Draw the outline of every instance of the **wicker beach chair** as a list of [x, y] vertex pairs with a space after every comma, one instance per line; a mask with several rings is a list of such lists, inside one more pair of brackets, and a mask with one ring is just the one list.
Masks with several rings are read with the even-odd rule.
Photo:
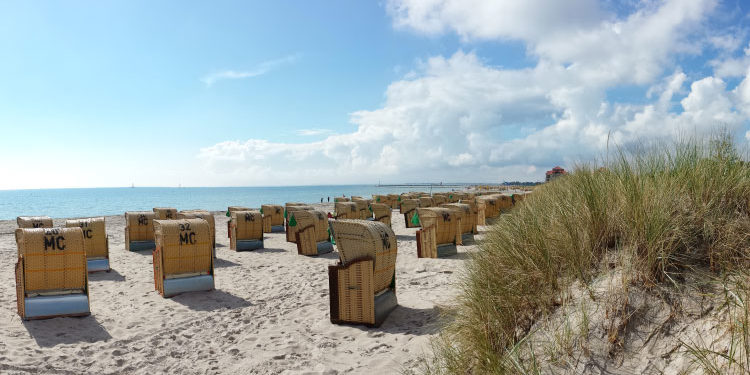
[[49, 228], [53, 227], [53, 221], [50, 217], [46, 216], [22, 216], [17, 218], [17, 222], [18, 228]]
[[84, 236], [80, 227], [72, 228], [18, 228], [15, 233], [18, 250], [18, 258], [15, 268], [17, 303], [18, 314], [25, 320], [70, 316], [85, 316], [90, 314], [86, 253], [84, 247]]
[[152, 251], [155, 247], [154, 227], [153, 223], [156, 213], [148, 211], [125, 212], [125, 248], [129, 251]]
[[316, 209], [314, 207], [299, 203], [287, 203], [285, 206], [285, 215], [286, 237], [286, 242], [296, 243], [296, 233], [300, 227], [296, 225], [290, 225], [291, 217], [291, 213], [299, 211], [311, 211]]
[[515, 194], [509, 195], [501, 194], [497, 196], [499, 200], [499, 209], [500, 213], [507, 211], [511, 209], [512, 209], [515, 204], [514, 196], [518, 196]]
[[395, 234], [390, 228], [381, 222], [356, 220], [330, 220], [340, 257], [339, 263], [328, 267], [330, 294], [329, 292], [331, 320], [334, 324], [348, 323], [372, 326], [380, 326], [398, 304], [396, 293], [395, 270], [397, 251], [397, 243]]
[[349, 202], [351, 201], [350, 198], [346, 197], [334, 197], [334, 203], [341, 202]]
[[263, 248], [264, 244], [263, 239], [263, 218], [261, 213], [257, 211], [234, 211], [232, 214], [232, 222], [230, 242], [230, 249], [237, 251], [254, 250]]
[[389, 204], [390, 205], [392, 209], [399, 209], [400, 207], [400, 202], [401, 200], [399, 195], [395, 194], [389, 194], [387, 195]]
[[423, 196], [419, 197], [419, 207], [426, 208], [435, 206], [435, 202], [433, 198], [428, 196]]
[[284, 220], [284, 207], [280, 205], [265, 204], [261, 206], [261, 212], [263, 216], [263, 233], [281, 233], [285, 231]]
[[333, 245], [330, 241], [330, 237], [328, 229], [328, 218], [326, 212], [318, 210], [302, 210], [289, 213], [289, 224], [290, 230], [293, 230], [295, 234], [295, 242], [297, 245], [298, 254], [312, 256], [323, 254], [333, 251]]
[[[460, 203], [469, 205], [472, 213], [474, 217], [475, 228], [481, 225], [485, 225], [484, 208], [484, 203], [482, 202], [480, 203], [475, 200], [477, 199], [463, 199], [458, 202]], [[477, 234], [476, 230], [474, 233]]]
[[451, 209], [458, 218], [461, 224], [459, 230], [460, 237], [458, 244], [461, 245], [466, 245], [474, 243], [474, 234], [477, 233], [476, 217], [472, 210], [470, 205], [458, 203], [447, 203], [440, 206]]
[[209, 228], [212, 247], [212, 252], [215, 259], [216, 255], [216, 235], [215, 220], [214, 216], [210, 211], [204, 210], [189, 210], [179, 211], [177, 215], [177, 219], [202, 219], [207, 221]]
[[501, 202], [499, 196], [491, 195], [488, 195], [477, 197], [477, 201], [483, 203], [485, 206], [485, 219], [491, 219], [496, 217], [500, 214], [501, 210]]
[[334, 204], [334, 217], [337, 219], [359, 219], [360, 215], [356, 202], [338, 202]]
[[227, 235], [231, 240], [231, 223], [232, 221], [231, 216], [232, 212], [239, 211], [252, 211], [252, 209], [248, 207], [240, 206], [228, 206], [226, 216], [230, 218], [227, 222]]
[[352, 197], [352, 202], [356, 203], [359, 214], [359, 219], [364, 220], [371, 219], [373, 216], [372, 212], [368, 209], [371, 202], [371, 200], [359, 198]]
[[110, 271], [109, 250], [109, 245], [104, 216], [103, 217], [90, 218], [66, 220], [65, 226], [69, 228], [79, 227], [82, 231], [87, 263], [87, 268], [88, 272]]
[[372, 203], [370, 206], [374, 215], [374, 221], [379, 221], [385, 223], [389, 227], [391, 227], [391, 215], [392, 211], [389, 205], [382, 203]]
[[155, 220], [154, 225], [156, 244], [156, 248], [153, 253], [153, 259], [155, 290], [165, 298], [186, 292], [214, 290], [214, 268], [209, 227], [207, 221], [202, 219], [178, 219], [176, 220]]
[[155, 219], [158, 220], [170, 220], [177, 219], [177, 214], [178, 212], [176, 208], [166, 207], [155, 207], [152, 211], [156, 214]]
[[412, 228], [419, 227], [419, 221], [415, 220], [416, 210], [419, 206], [420, 202], [418, 199], [403, 199], [400, 203], [400, 212], [404, 215], [405, 227], [408, 228]]
[[460, 242], [460, 238], [459, 229], [461, 225], [460, 220], [452, 210], [447, 208], [423, 208], [419, 207], [417, 211], [422, 228], [416, 232], [417, 248], [417, 254], [419, 258], [436, 258], [450, 256], [457, 253], [456, 245]]
[[447, 196], [442, 193], [436, 193], [435, 195], [434, 193], [432, 197], [433, 201], [433, 205], [429, 207], [435, 206], [439, 206], [443, 204], [448, 203], [448, 199]]
[[373, 194], [372, 197], [372, 202], [375, 203], [380, 203], [390, 205], [389, 200], [387, 195], [383, 195]]

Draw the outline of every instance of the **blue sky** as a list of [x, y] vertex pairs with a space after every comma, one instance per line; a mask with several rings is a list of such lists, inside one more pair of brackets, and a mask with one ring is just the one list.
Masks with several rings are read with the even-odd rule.
[[[601, 150], [601, 131], [618, 133], [622, 143], [647, 134], [652, 125], [638, 122], [659, 97], [671, 76], [682, 82], [667, 100], [669, 110], [648, 121], [674, 123], [670, 132], [658, 131], [658, 136], [669, 136], [683, 126], [694, 129], [693, 121], [722, 123], [744, 138], [748, 116], [743, 90], [748, 62], [748, 3], [740, 1], [687, 0], [692, 10], [675, 17], [671, 1], [623, 2], [572, 0], [565, 9], [529, 3], [528, 8], [501, 1], [472, 4], [445, 0], [395, 0], [382, 3], [342, 1], [204, 2], [167, 1], [49, 2], [7, 1], [0, 4], [0, 47], [6, 52], [0, 62], [0, 171], [5, 177], [0, 189], [145, 185], [151, 186], [296, 185], [326, 183], [370, 183], [378, 180], [398, 182], [424, 180], [465, 181], [541, 180], [547, 167], [593, 157]], [[692, 94], [714, 117], [674, 117], [685, 112], [681, 101]], [[616, 29], [623, 56], [594, 43], [594, 50], [585, 44], [593, 38], [607, 38]], [[635, 45], [651, 17], [652, 24], [671, 24], [671, 28], [654, 28], [655, 46]], [[701, 93], [722, 89], [730, 106], [707, 102]], [[589, 36], [565, 50], [556, 39], [567, 35]], [[590, 140], [561, 139], [562, 145], [545, 143], [564, 131]], [[30, 162], [54, 162], [42, 172], [28, 166]], [[628, 70], [628, 56], [639, 55], [634, 64], [645, 68]], [[665, 53], [643, 52], [651, 48], [664, 49]]]

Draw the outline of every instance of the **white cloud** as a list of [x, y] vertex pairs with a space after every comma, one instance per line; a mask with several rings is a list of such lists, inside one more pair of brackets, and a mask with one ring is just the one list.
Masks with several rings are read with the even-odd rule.
[[243, 79], [255, 77], [263, 75], [283, 65], [290, 64], [299, 59], [300, 55], [298, 54], [294, 54], [278, 59], [265, 61], [259, 64], [254, 68], [250, 70], [239, 71], [233, 70], [224, 70], [218, 71], [208, 74], [200, 79], [207, 86], [211, 86], [217, 82], [222, 80], [235, 79]]
[[498, 39], [509, 38], [527, 40], [535, 40], [543, 38], [554, 32], [562, 30], [572, 30], [597, 22], [600, 16], [598, 4], [595, 0], [579, 0], [557, 1], [536, 0], [518, 1], [512, 0], [496, 1], [474, 0], [390, 0], [386, 8], [393, 18], [394, 25], [399, 28], [411, 28], [424, 33], [433, 34], [445, 33], [450, 28], [466, 39]]
[[329, 134], [332, 132], [330, 129], [324, 129], [317, 128], [313, 129], [300, 129], [295, 131], [296, 134], [300, 136], [315, 136]]
[[[330, 135], [323, 141], [298, 144], [272, 143], [261, 140], [223, 142], [201, 150], [200, 157], [212, 179], [220, 182], [245, 177], [240, 183], [256, 184], [246, 176], [262, 176], [266, 184], [337, 183], [377, 181], [471, 181], [542, 180], [541, 172], [555, 165], [571, 165], [575, 160], [595, 158], [606, 149], [608, 140], [622, 144], [654, 137], [674, 137], [695, 132], [711, 132], [718, 126], [738, 131], [750, 119], [750, 64], [744, 65], [745, 80], [734, 89], [720, 76], [699, 77], [687, 72], [676, 63], [676, 55], [697, 55], [709, 44], [693, 42], [705, 37], [705, 22], [716, 2], [708, 0], [645, 2], [624, 18], [603, 12], [593, 0], [562, 2], [475, 1], [441, 0], [389, 2], [388, 9], [397, 27], [435, 35], [453, 30], [465, 40], [480, 39], [502, 40], [517, 39], [526, 43], [529, 52], [539, 59], [533, 68], [504, 69], [491, 66], [474, 53], [457, 52], [449, 57], [431, 57], [405, 78], [389, 85], [382, 108], [352, 113], [351, 120], [357, 130], [351, 133]], [[607, 92], [624, 84], [649, 88], [646, 104], [608, 103]], [[714, 41], [729, 47], [734, 41]]]

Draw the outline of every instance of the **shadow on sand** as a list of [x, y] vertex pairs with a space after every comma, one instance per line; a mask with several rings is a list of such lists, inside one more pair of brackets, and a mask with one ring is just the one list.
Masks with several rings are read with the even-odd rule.
[[124, 281], [127, 279], [122, 275], [115, 269], [112, 269], [108, 272], [98, 272], [88, 273], [88, 277], [90, 281]]
[[30, 335], [40, 347], [53, 347], [60, 344], [72, 344], [82, 342], [92, 343], [111, 339], [112, 337], [96, 319], [93, 315], [83, 317], [64, 317], [40, 320], [23, 321], [23, 325], [28, 331]]
[[468, 252], [460, 252], [460, 250], [457, 254], [445, 257], [441, 257], [437, 259], [446, 260], [466, 260], [470, 258], [470, 257]]
[[416, 235], [396, 235], [397, 239], [397, 241], [416, 241]]
[[263, 248], [255, 250], [251, 251], [247, 251], [249, 252], [258, 253], [283, 253], [287, 252], [286, 250], [277, 248]]
[[192, 310], [199, 311], [213, 311], [225, 308], [230, 309], [241, 308], [251, 306], [251, 302], [224, 291], [216, 289], [211, 291], [183, 293], [169, 299], [184, 305]]
[[225, 259], [219, 258], [214, 258], [214, 266], [217, 268], [234, 267], [239, 265], [240, 264]]
[[328, 253], [321, 254], [315, 257], [326, 259], [337, 260], [340, 258], [339, 255], [338, 251], [335, 250]]
[[400, 334], [417, 335], [417, 336], [434, 334], [440, 331], [444, 323], [440, 319], [440, 311], [436, 308], [418, 309], [399, 305], [390, 314], [380, 327], [369, 327], [362, 325], [349, 325], [364, 331], [377, 332], [382, 332], [394, 334]]
[[125, 251], [129, 253], [142, 255], [147, 256], [153, 256], [153, 251], [151, 250], [144, 250], [140, 251]]

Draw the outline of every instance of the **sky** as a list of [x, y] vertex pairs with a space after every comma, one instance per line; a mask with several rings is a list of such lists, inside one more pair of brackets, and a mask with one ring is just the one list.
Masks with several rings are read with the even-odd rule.
[[750, 0], [577, 0], [557, 1], [527, 0], [247, 1], [8, 1], [0, 4], [0, 189], [138, 186], [265, 186], [378, 183], [542, 181], [546, 170], [601, 158], [609, 148], [646, 140], [708, 135], [720, 128], [730, 131], [740, 143], [750, 140]]

